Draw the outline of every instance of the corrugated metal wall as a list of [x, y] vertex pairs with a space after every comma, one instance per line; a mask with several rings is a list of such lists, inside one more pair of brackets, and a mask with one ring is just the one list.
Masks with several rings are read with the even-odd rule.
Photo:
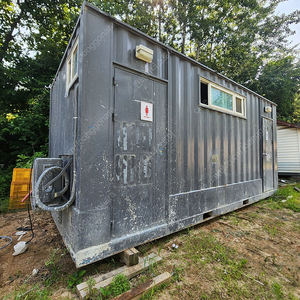
[[277, 129], [278, 153], [278, 173], [300, 173], [300, 129], [283, 126], [278, 126]]
[[[176, 151], [173, 151], [172, 162], [173, 162], [172, 171], [174, 169], [172, 194], [185, 192], [252, 180], [260, 178], [259, 129], [259, 102], [258, 98], [240, 89], [235, 88], [232, 84], [214, 75], [204, 71], [188, 62], [176, 56], [170, 56], [170, 86], [169, 90], [172, 108], [172, 122], [171, 129], [176, 137]], [[235, 90], [247, 98], [247, 115], [246, 119], [199, 106], [199, 75], [222, 86], [231, 90]]]
[[[276, 145], [274, 141], [271, 171], [274, 175], [274, 187], [265, 194], [262, 166], [263, 117], [276, 124], [276, 107], [268, 101], [215, 72], [160, 44], [145, 35], [98, 12], [90, 4], [86, 4], [78, 30], [80, 63], [79, 78], [78, 136], [77, 163], [78, 178], [76, 200], [69, 210], [62, 213], [62, 223], [56, 222], [77, 265], [84, 265], [137, 245], [202, 221], [206, 212], [218, 215], [266, 197], [276, 190]], [[128, 186], [128, 182], [119, 181], [117, 143], [118, 122], [132, 126], [141, 121], [140, 110], [130, 102], [138, 103], [142, 100], [152, 102], [155, 113], [154, 118], [161, 123], [153, 123], [153, 151], [148, 150], [155, 175], [148, 183], [148, 191], [154, 190], [153, 202], [143, 196], [146, 182]], [[63, 62], [52, 90], [51, 103], [50, 157], [57, 157], [72, 150], [73, 130], [72, 100], [75, 95], [75, 86], [65, 98], [66, 64]], [[246, 97], [246, 118], [199, 105], [200, 99], [199, 91], [200, 77]], [[141, 44], [154, 50], [153, 62], [149, 64], [135, 58], [135, 47]], [[147, 214], [147, 223], [135, 223], [141, 216], [133, 216], [130, 205], [143, 204], [133, 210]], [[155, 93], [151, 97], [142, 99], [148, 81], [157, 88], [147, 89]], [[265, 105], [272, 105], [273, 111], [269, 114], [264, 112]], [[126, 146], [121, 155], [136, 155], [133, 150], [129, 153]], [[121, 115], [123, 101], [128, 101]], [[128, 190], [135, 191], [131, 198]], [[157, 221], [157, 209], [160, 215]]]

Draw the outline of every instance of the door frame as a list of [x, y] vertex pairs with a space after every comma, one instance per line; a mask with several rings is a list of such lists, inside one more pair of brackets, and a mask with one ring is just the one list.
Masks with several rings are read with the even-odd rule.
[[[265, 116], [261, 116], [261, 128], [262, 132], [261, 137], [261, 168], [262, 188], [262, 192], [264, 193], [275, 189], [275, 160], [274, 141], [275, 136], [274, 129], [274, 120]], [[271, 122], [272, 126], [272, 168], [273, 172], [272, 173], [273, 183], [273, 187], [270, 189], [266, 188], [266, 182], [264, 174], [264, 150], [265, 142], [264, 138], [265, 134], [264, 129], [264, 120], [267, 121]]]

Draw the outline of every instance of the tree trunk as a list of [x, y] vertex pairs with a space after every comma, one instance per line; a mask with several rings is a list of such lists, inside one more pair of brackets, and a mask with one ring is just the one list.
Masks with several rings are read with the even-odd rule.
[[181, 53], [184, 54], [185, 54], [185, 48], [186, 34], [186, 28], [184, 28], [184, 30], [182, 34], [182, 40]]
[[18, 16], [14, 19], [8, 31], [5, 35], [4, 41], [0, 52], [0, 60], [1, 64], [7, 51], [9, 47], [9, 43], [14, 39], [13, 33], [19, 24], [23, 16], [24, 10], [24, 6], [22, 6], [28, 4], [27, 3], [27, 1], [25, 0], [23, 4], [21, 7], [19, 0], [17, 2], [19, 6], [20, 10], [20, 12]]
[[196, 58], [197, 62], [199, 60], [200, 50], [200, 46], [198, 42], [197, 43], [197, 47]]

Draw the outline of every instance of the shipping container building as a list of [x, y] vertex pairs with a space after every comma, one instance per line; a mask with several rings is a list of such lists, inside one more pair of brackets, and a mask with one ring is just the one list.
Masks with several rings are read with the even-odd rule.
[[[180, 230], [212, 217], [234, 210], [272, 195], [277, 188], [276, 104], [209, 68], [163, 44], [134, 28], [101, 11], [97, 7], [85, 2], [71, 39], [60, 65], [51, 90], [49, 158], [36, 161], [33, 177], [33, 207], [49, 208], [66, 244], [78, 268], [122, 251]], [[63, 180], [69, 184], [69, 189], [57, 194], [54, 183], [46, 184], [54, 175], [46, 169], [52, 166], [53, 173], [64, 173]], [[51, 207], [54, 198], [59, 200]]]

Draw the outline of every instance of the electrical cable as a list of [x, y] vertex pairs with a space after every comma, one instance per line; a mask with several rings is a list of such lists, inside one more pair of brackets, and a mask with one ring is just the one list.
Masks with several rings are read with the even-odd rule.
[[1, 250], [6, 247], [12, 243], [12, 238], [11, 238], [7, 236], [0, 236], [1, 239], [9, 239], [10, 241], [5, 245], [0, 248], [0, 250]]
[[32, 221], [30, 213], [30, 202], [29, 200], [27, 205], [28, 213], [30, 224], [31, 227], [30, 227], [32, 235], [31, 234], [31, 239], [26, 242], [26, 244], [27, 244], [32, 241], [33, 237], [34, 239], [34, 234]]
[[27, 205], [28, 214], [30, 223], [30, 229], [32, 236], [31, 234], [31, 239], [25, 243], [27, 244], [34, 238], [34, 234], [32, 221], [30, 213], [30, 204], [31, 200], [30, 185], [32, 177], [33, 162], [32, 164], [30, 174], [29, 182], [28, 184], [29, 196], [28, 200], [29, 198]]
[[69, 166], [71, 164], [72, 160], [71, 158], [66, 165], [64, 166], [66, 167], [63, 167], [60, 173], [54, 178], [47, 183], [44, 187], [46, 189], [48, 187], [63, 175], [63, 174]]

